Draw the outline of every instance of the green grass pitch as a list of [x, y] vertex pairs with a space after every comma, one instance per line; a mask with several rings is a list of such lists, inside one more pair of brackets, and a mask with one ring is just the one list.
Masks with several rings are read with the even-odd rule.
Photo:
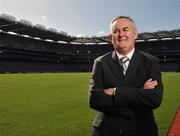
[[[0, 136], [89, 136], [92, 122], [95, 116], [95, 111], [91, 110], [88, 106], [88, 84], [90, 79], [91, 73], [48, 73], [46, 74], [0, 74]], [[159, 128], [160, 136], [165, 136], [168, 130], [173, 118], [176, 111], [180, 104], [180, 73], [163, 73], [164, 91], [164, 97], [163, 102], [160, 108], [155, 111], [155, 115]]]

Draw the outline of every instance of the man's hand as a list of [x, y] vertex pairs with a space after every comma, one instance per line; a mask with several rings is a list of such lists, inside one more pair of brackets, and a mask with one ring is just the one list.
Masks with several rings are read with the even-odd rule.
[[105, 94], [113, 96], [114, 94], [114, 88], [107, 88], [109, 89], [104, 89], [104, 92]]
[[151, 78], [145, 82], [143, 89], [154, 89], [156, 85], [157, 87], [158, 83], [155, 79], [153, 82]]

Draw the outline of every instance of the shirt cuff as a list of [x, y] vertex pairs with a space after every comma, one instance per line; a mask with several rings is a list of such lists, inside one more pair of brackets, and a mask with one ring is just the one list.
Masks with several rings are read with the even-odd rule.
[[113, 96], [115, 96], [116, 90], [116, 86], [113, 90]]

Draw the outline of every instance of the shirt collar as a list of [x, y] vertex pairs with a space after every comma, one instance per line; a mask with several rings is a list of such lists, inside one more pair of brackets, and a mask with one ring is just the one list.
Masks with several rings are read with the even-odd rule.
[[[126, 56], [127, 57], [128, 57], [130, 61], [134, 53], [135, 49], [134, 47]], [[117, 55], [119, 60], [123, 57], [125, 56], [121, 54], [119, 52], [115, 51]]]

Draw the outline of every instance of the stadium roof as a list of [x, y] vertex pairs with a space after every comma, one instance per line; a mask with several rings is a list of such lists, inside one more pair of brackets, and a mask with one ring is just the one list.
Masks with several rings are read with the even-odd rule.
[[[68, 35], [67, 33], [62, 31], [60, 32], [53, 28], [47, 28], [44, 26], [40, 24], [32, 25], [32, 23], [30, 21], [24, 20], [17, 21], [16, 18], [10, 15], [5, 14], [1, 14], [0, 17], [0, 30], [6, 32], [12, 32], [18, 35], [26, 36], [34, 38], [39, 38], [43, 40], [48, 40], [52, 41], [65, 43], [80, 44], [109, 44], [110, 42], [110, 40], [108, 36], [98, 37], [95, 36], [91, 37], [76, 37]], [[141, 41], [161, 40], [168, 39], [175, 39], [180, 38], [180, 29], [174, 29], [176, 30], [165, 31], [149, 32], [139, 33], [136, 42]]]

